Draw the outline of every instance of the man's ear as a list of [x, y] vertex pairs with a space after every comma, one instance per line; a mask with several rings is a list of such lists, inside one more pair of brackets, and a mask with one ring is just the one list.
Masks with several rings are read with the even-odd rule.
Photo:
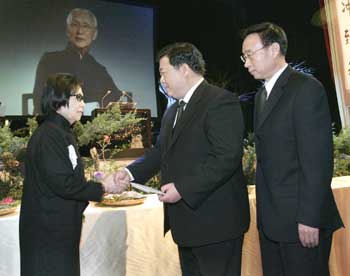
[[281, 51], [280, 53], [280, 45], [278, 43], [274, 42], [275, 43], [272, 43], [270, 47], [272, 51], [273, 55], [273, 57], [278, 57], [276, 56], [280, 55]]
[[191, 68], [185, 63], [183, 64], [179, 67], [179, 69], [185, 76], [188, 75], [188, 74], [191, 70]]

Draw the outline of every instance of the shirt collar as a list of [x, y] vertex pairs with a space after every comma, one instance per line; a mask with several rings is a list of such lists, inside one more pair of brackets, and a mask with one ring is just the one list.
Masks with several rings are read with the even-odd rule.
[[72, 55], [74, 55], [74, 57], [79, 57], [80, 60], [85, 59], [86, 59], [91, 56], [90, 55], [89, 52], [86, 52], [82, 57], [79, 52], [79, 50], [71, 43], [69, 41], [65, 50]]
[[189, 89], [187, 93], [185, 95], [183, 99], [179, 99], [182, 100], [186, 103], [184, 104], [187, 104], [189, 102], [194, 92], [197, 88], [203, 81], [204, 79], [202, 76], [199, 81]]
[[269, 96], [276, 82], [285, 69], [287, 68], [288, 64], [285, 64], [282, 68], [275, 73], [270, 80], [265, 82], [264, 85], [267, 92], [267, 97]]

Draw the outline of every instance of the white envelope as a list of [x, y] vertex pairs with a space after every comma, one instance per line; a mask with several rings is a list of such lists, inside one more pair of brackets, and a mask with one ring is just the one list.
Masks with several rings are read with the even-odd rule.
[[151, 187], [146, 186], [138, 183], [132, 182], [130, 184], [132, 187], [147, 193], [159, 194], [160, 195], [165, 195], [165, 193], [159, 190], [155, 189]]
[[75, 149], [73, 145], [70, 145], [68, 146], [69, 158], [72, 164], [73, 170], [74, 170], [77, 165], [77, 159], [78, 157], [76, 153]]

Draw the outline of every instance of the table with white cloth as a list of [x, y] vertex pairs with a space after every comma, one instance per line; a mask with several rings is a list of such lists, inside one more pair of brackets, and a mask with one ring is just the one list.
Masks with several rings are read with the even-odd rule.
[[[332, 188], [336, 203], [346, 228], [342, 228], [334, 232], [329, 265], [331, 276], [350, 276], [350, 264], [349, 266], [350, 258], [350, 176], [345, 176], [343, 177], [337, 177], [332, 179]], [[258, 231], [256, 225], [256, 210], [255, 187], [250, 191], [249, 198], [251, 219], [249, 231], [245, 234], [242, 256], [242, 276], [263, 276], [262, 271], [261, 257], [260, 253]]]
[[[123, 207], [98, 207], [92, 202], [85, 212], [80, 249], [80, 256], [81, 276], [139, 276], [174, 275], [181, 275], [176, 245], [173, 241], [170, 233], [163, 237], [163, 208], [156, 195], [149, 195], [142, 205]], [[0, 217], [0, 276], [20, 276], [19, 239], [18, 235], [19, 213], [19, 208], [15, 214]]]
[[[97, 207], [91, 204], [85, 212], [85, 220], [83, 227], [81, 245], [81, 276], [120, 276], [124, 275], [131, 276], [181, 276], [177, 249], [169, 233], [163, 238], [163, 208], [156, 195], [149, 195], [143, 205], [124, 207]], [[350, 233], [349, 229], [350, 221], [350, 177], [333, 178], [332, 189], [342, 218], [346, 227], [334, 232], [330, 263], [331, 276], [350, 276]], [[20, 268], [18, 231], [18, 211], [14, 214], [0, 217], [0, 276], [20, 276]], [[258, 234], [256, 227], [256, 213], [255, 192], [253, 188], [249, 197], [251, 217], [251, 223], [249, 231], [245, 234], [242, 259], [242, 276], [262, 276]]]

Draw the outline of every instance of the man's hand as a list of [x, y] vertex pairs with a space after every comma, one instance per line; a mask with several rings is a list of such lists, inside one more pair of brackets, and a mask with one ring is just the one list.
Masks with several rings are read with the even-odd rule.
[[128, 187], [130, 184], [131, 179], [129, 174], [128, 173], [125, 169], [120, 169], [122, 170], [118, 170], [114, 175], [114, 181], [117, 185], [122, 186]]
[[105, 176], [100, 180], [103, 186], [106, 193], [116, 193], [116, 191], [115, 186], [116, 186], [114, 182], [114, 178], [113, 174], [110, 174]]
[[299, 237], [301, 244], [305, 247], [312, 248], [318, 246], [319, 242], [319, 229], [304, 225], [299, 223], [298, 226]]
[[[127, 174], [127, 178], [124, 176], [123, 171], [119, 171], [116, 173], [108, 175], [102, 179], [102, 183], [104, 186], [106, 192], [109, 193], [121, 193], [126, 190], [129, 185], [129, 177]], [[128, 173], [124, 171], [126, 174]]]
[[160, 201], [168, 203], [175, 203], [179, 201], [182, 197], [181, 196], [178, 192], [176, 188], [174, 183], [169, 183], [167, 184], [166, 184], [161, 187], [161, 191], [165, 193], [165, 195], [160, 195], [158, 196]]

